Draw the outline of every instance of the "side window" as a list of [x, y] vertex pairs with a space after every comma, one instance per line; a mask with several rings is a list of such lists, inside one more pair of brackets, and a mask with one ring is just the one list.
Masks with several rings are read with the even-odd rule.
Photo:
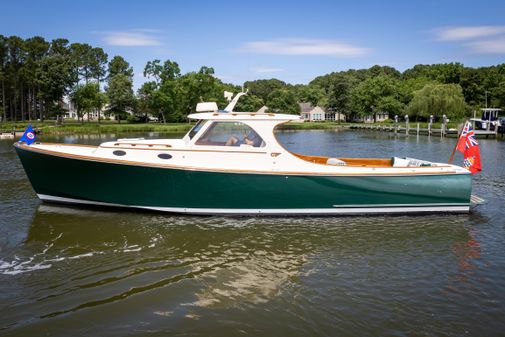
[[193, 127], [189, 132], [188, 135], [191, 140], [201, 128], [203, 126], [204, 122], [203, 120], [199, 120]]
[[196, 141], [195, 145], [225, 146], [263, 147], [265, 144], [263, 140], [252, 128], [245, 124], [240, 122], [214, 122], [200, 138]]

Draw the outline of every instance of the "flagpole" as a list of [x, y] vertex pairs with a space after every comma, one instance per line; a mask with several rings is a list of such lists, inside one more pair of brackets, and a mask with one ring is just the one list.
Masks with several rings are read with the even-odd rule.
[[464, 121], [463, 125], [459, 131], [458, 129], [458, 135], [456, 144], [453, 150], [449, 160], [448, 163], [451, 164], [454, 158], [457, 148], [457, 146], [459, 142], [459, 138], [461, 137], [462, 131], [468, 121], [469, 120], [465, 120], [465, 123]]

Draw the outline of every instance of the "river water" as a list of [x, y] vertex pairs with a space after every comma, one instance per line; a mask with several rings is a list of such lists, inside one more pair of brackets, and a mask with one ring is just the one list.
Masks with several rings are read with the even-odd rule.
[[[480, 139], [484, 171], [474, 177], [474, 192], [488, 201], [469, 214], [457, 215], [344, 217], [201, 217], [42, 204], [32, 190], [10, 141], [0, 140], [0, 335], [26, 336], [304, 336], [497, 336], [505, 333], [505, 141]], [[348, 157], [405, 156], [447, 162], [456, 139], [396, 136], [390, 133], [343, 131], [297, 131], [278, 133], [278, 137], [287, 148], [300, 153]], [[124, 135], [46, 138], [40, 140], [95, 144]]]

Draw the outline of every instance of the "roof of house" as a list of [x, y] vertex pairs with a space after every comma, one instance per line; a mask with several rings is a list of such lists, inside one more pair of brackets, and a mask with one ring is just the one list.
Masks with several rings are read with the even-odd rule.
[[300, 107], [300, 112], [302, 113], [306, 113], [310, 112], [313, 108], [311, 103], [309, 102], [301, 102], [303, 103], [298, 103]]

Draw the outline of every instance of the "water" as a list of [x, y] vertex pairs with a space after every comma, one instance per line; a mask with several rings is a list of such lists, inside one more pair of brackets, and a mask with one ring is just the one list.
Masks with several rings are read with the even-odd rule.
[[[199, 217], [140, 212], [102, 210], [41, 204], [34, 194], [9, 141], [0, 140], [0, 335], [17, 336], [117, 336], [235, 336], [242, 335], [265, 336], [487, 336], [505, 334], [505, 204], [505, 141], [480, 140], [484, 172], [474, 177], [474, 192], [488, 201], [465, 215], [265, 218], [259, 217]], [[366, 157], [403, 155], [436, 161], [448, 161], [455, 139], [403, 137], [385, 133], [342, 131], [299, 131], [280, 133], [278, 137], [288, 149], [302, 153], [345, 157], [360, 156]], [[106, 135], [99, 137], [63, 137], [44, 140], [95, 144], [124, 135]]]

